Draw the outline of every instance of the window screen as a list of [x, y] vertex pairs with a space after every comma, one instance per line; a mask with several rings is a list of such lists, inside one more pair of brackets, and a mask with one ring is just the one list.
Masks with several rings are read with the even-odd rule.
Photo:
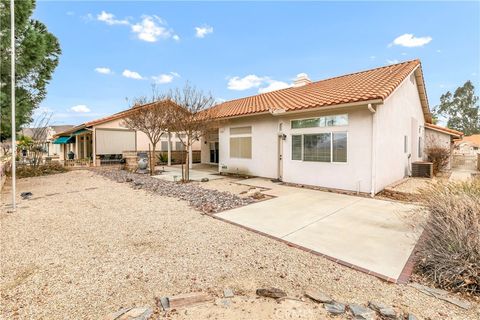
[[304, 141], [303, 146], [304, 144], [304, 154], [303, 160], [306, 161], [331, 162], [331, 133], [321, 133], [317, 134], [305, 135], [303, 137]]
[[335, 162], [347, 162], [347, 133], [343, 132], [336, 132], [338, 133], [333, 133], [332, 152], [333, 152], [332, 157], [332, 161]]
[[252, 130], [251, 126], [246, 126], [248, 127], [242, 127], [230, 128], [230, 134], [233, 135], [247, 134], [251, 134]]
[[302, 160], [302, 135], [292, 135], [292, 160]]
[[230, 140], [230, 157], [233, 158], [240, 158], [251, 159], [252, 155], [252, 150], [251, 152], [252, 146], [251, 147], [252, 138], [250, 137], [231, 137]]

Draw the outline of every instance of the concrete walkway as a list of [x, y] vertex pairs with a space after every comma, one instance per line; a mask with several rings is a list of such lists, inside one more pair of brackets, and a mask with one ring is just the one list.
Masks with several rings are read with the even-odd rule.
[[217, 214], [218, 217], [261, 232], [328, 256], [336, 260], [374, 272], [384, 277], [397, 280], [410, 256], [422, 230], [413, 226], [411, 219], [413, 206], [400, 203], [339, 194], [278, 185], [266, 179], [255, 178], [241, 181], [240, 183], [270, 189], [263, 193], [277, 197], [272, 199]]

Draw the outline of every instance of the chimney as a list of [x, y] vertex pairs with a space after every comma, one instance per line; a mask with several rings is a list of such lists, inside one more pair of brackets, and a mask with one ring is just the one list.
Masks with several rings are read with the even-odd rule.
[[300, 87], [310, 83], [312, 83], [312, 81], [311, 81], [306, 73], [299, 73], [294, 81], [294, 87]]

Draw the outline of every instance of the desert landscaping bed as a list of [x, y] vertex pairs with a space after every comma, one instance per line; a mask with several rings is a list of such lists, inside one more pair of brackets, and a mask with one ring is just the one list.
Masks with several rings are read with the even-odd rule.
[[[371, 300], [394, 307], [396, 311], [415, 314], [419, 319], [477, 319], [480, 315], [478, 302], [473, 301], [473, 307], [467, 311], [423, 293], [409, 286], [392, 284], [342, 266], [330, 261], [201, 214], [202, 205], [198, 206], [189, 198], [198, 192], [204, 194], [200, 199], [211, 201], [221, 193], [214, 190], [187, 192], [182, 191], [176, 196], [162, 191], [153, 192], [133, 181], [111, 180], [90, 171], [73, 171], [63, 174], [23, 179], [18, 182], [18, 190], [33, 192], [29, 200], [18, 199], [19, 207], [13, 214], [3, 205], [0, 213], [1, 273], [1, 319], [102, 319], [106, 315], [123, 307], [152, 306], [155, 318], [166, 316], [156, 305], [156, 298], [192, 292], [205, 292], [216, 300], [207, 305], [167, 313], [169, 317], [187, 319], [281, 319], [285, 318], [320, 319], [331, 317], [322, 306], [302, 296], [307, 288], [314, 288], [330, 295], [337, 301], [365, 305]], [[285, 300], [278, 302], [268, 298], [256, 298], [255, 291], [263, 287], [278, 287], [297, 300]], [[227, 302], [222, 298], [225, 287], [235, 291], [235, 297]], [[236, 206], [249, 204], [237, 196], [224, 194], [222, 199], [233, 197]], [[2, 205], [8, 201], [7, 187], [2, 194]], [[352, 318], [346, 314], [336, 318]], [[224, 209], [214, 205], [213, 210]]]

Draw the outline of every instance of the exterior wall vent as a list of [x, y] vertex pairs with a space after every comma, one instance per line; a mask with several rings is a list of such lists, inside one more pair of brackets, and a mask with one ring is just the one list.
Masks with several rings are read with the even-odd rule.
[[433, 178], [433, 163], [429, 162], [413, 162], [412, 165], [412, 176], [415, 177]]

